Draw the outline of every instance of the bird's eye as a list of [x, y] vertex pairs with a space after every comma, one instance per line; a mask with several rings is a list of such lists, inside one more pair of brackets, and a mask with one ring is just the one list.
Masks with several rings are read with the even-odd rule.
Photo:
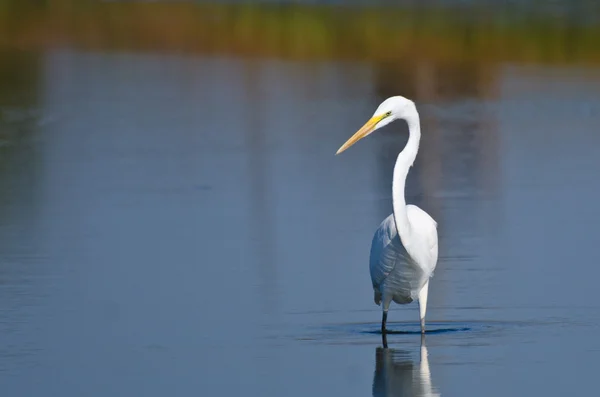
[[385, 116], [386, 114], [386, 117], [390, 116], [392, 112], [391, 111], [387, 111], [389, 112], [386, 112]]

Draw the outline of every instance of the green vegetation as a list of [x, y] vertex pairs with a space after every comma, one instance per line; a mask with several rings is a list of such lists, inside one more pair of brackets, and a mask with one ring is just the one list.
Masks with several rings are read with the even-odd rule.
[[153, 3], [50, 0], [36, 2], [34, 7], [29, 1], [0, 1], [0, 47], [14, 47], [32, 49], [58, 45], [88, 49], [144, 51], [149, 50], [183, 53], [226, 54], [245, 56], [264, 56], [293, 59], [308, 59], [401, 60], [407, 57], [422, 59], [538, 62], [559, 63], [600, 63], [600, 23], [583, 23], [580, 16], [531, 13], [509, 8], [491, 9], [472, 7], [467, 9], [420, 7], [405, 8], [367, 7], [218, 5], [183, 3]]

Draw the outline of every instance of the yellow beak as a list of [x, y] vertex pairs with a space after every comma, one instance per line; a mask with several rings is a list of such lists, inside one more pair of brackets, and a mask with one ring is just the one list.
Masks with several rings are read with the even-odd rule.
[[336, 155], [342, 153], [357, 142], [371, 133], [379, 122], [386, 117], [385, 113], [381, 115], [374, 116], [361, 128], [350, 138], [340, 147], [336, 153]]

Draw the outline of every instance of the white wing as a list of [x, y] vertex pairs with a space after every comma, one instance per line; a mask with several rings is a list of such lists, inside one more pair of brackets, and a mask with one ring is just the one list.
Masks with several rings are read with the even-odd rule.
[[410, 241], [403, 244], [397, 232], [395, 221], [392, 213], [382, 221], [373, 238], [370, 257], [370, 272], [375, 295], [375, 302], [379, 304], [383, 293], [398, 303], [408, 303], [415, 299], [418, 293], [424, 284], [432, 275], [437, 263], [438, 249], [437, 223], [424, 211], [413, 205], [407, 205], [407, 214], [411, 227]]
[[373, 236], [370, 255], [370, 272], [373, 288], [377, 289], [395, 268], [398, 260], [404, 250], [402, 245], [398, 237], [397, 231], [393, 214], [391, 214], [383, 220]]
[[438, 256], [438, 243], [437, 222], [428, 214], [417, 206], [410, 204], [406, 206], [407, 214], [412, 230], [411, 236], [413, 241], [408, 249], [411, 255], [428, 274], [428, 277], [431, 277], [437, 264]]

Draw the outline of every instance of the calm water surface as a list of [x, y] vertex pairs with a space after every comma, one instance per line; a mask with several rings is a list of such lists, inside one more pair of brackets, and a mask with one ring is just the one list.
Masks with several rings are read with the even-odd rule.
[[[599, 236], [600, 200], [600, 70], [563, 66], [410, 62], [397, 65], [345, 62], [304, 62], [236, 58], [53, 50], [40, 53], [15, 52], [1, 69], [0, 132], [0, 387], [6, 396], [254, 395], [261, 396], [474, 395], [593, 395], [600, 350]], [[373, 302], [368, 270], [368, 254], [372, 235], [381, 220], [391, 212], [391, 178], [395, 156], [407, 140], [407, 126], [396, 122], [338, 157], [333, 153], [370, 116], [380, 101], [395, 93], [415, 98], [422, 117], [423, 135], [420, 154], [409, 176], [407, 198], [436, 217], [440, 226], [440, 262], [431, 286], [428, 319], [431, 332], [421, 344], [416, 303], [390, 311], [390, 350], [381, 350], [377, 329], [381, 314]]]

